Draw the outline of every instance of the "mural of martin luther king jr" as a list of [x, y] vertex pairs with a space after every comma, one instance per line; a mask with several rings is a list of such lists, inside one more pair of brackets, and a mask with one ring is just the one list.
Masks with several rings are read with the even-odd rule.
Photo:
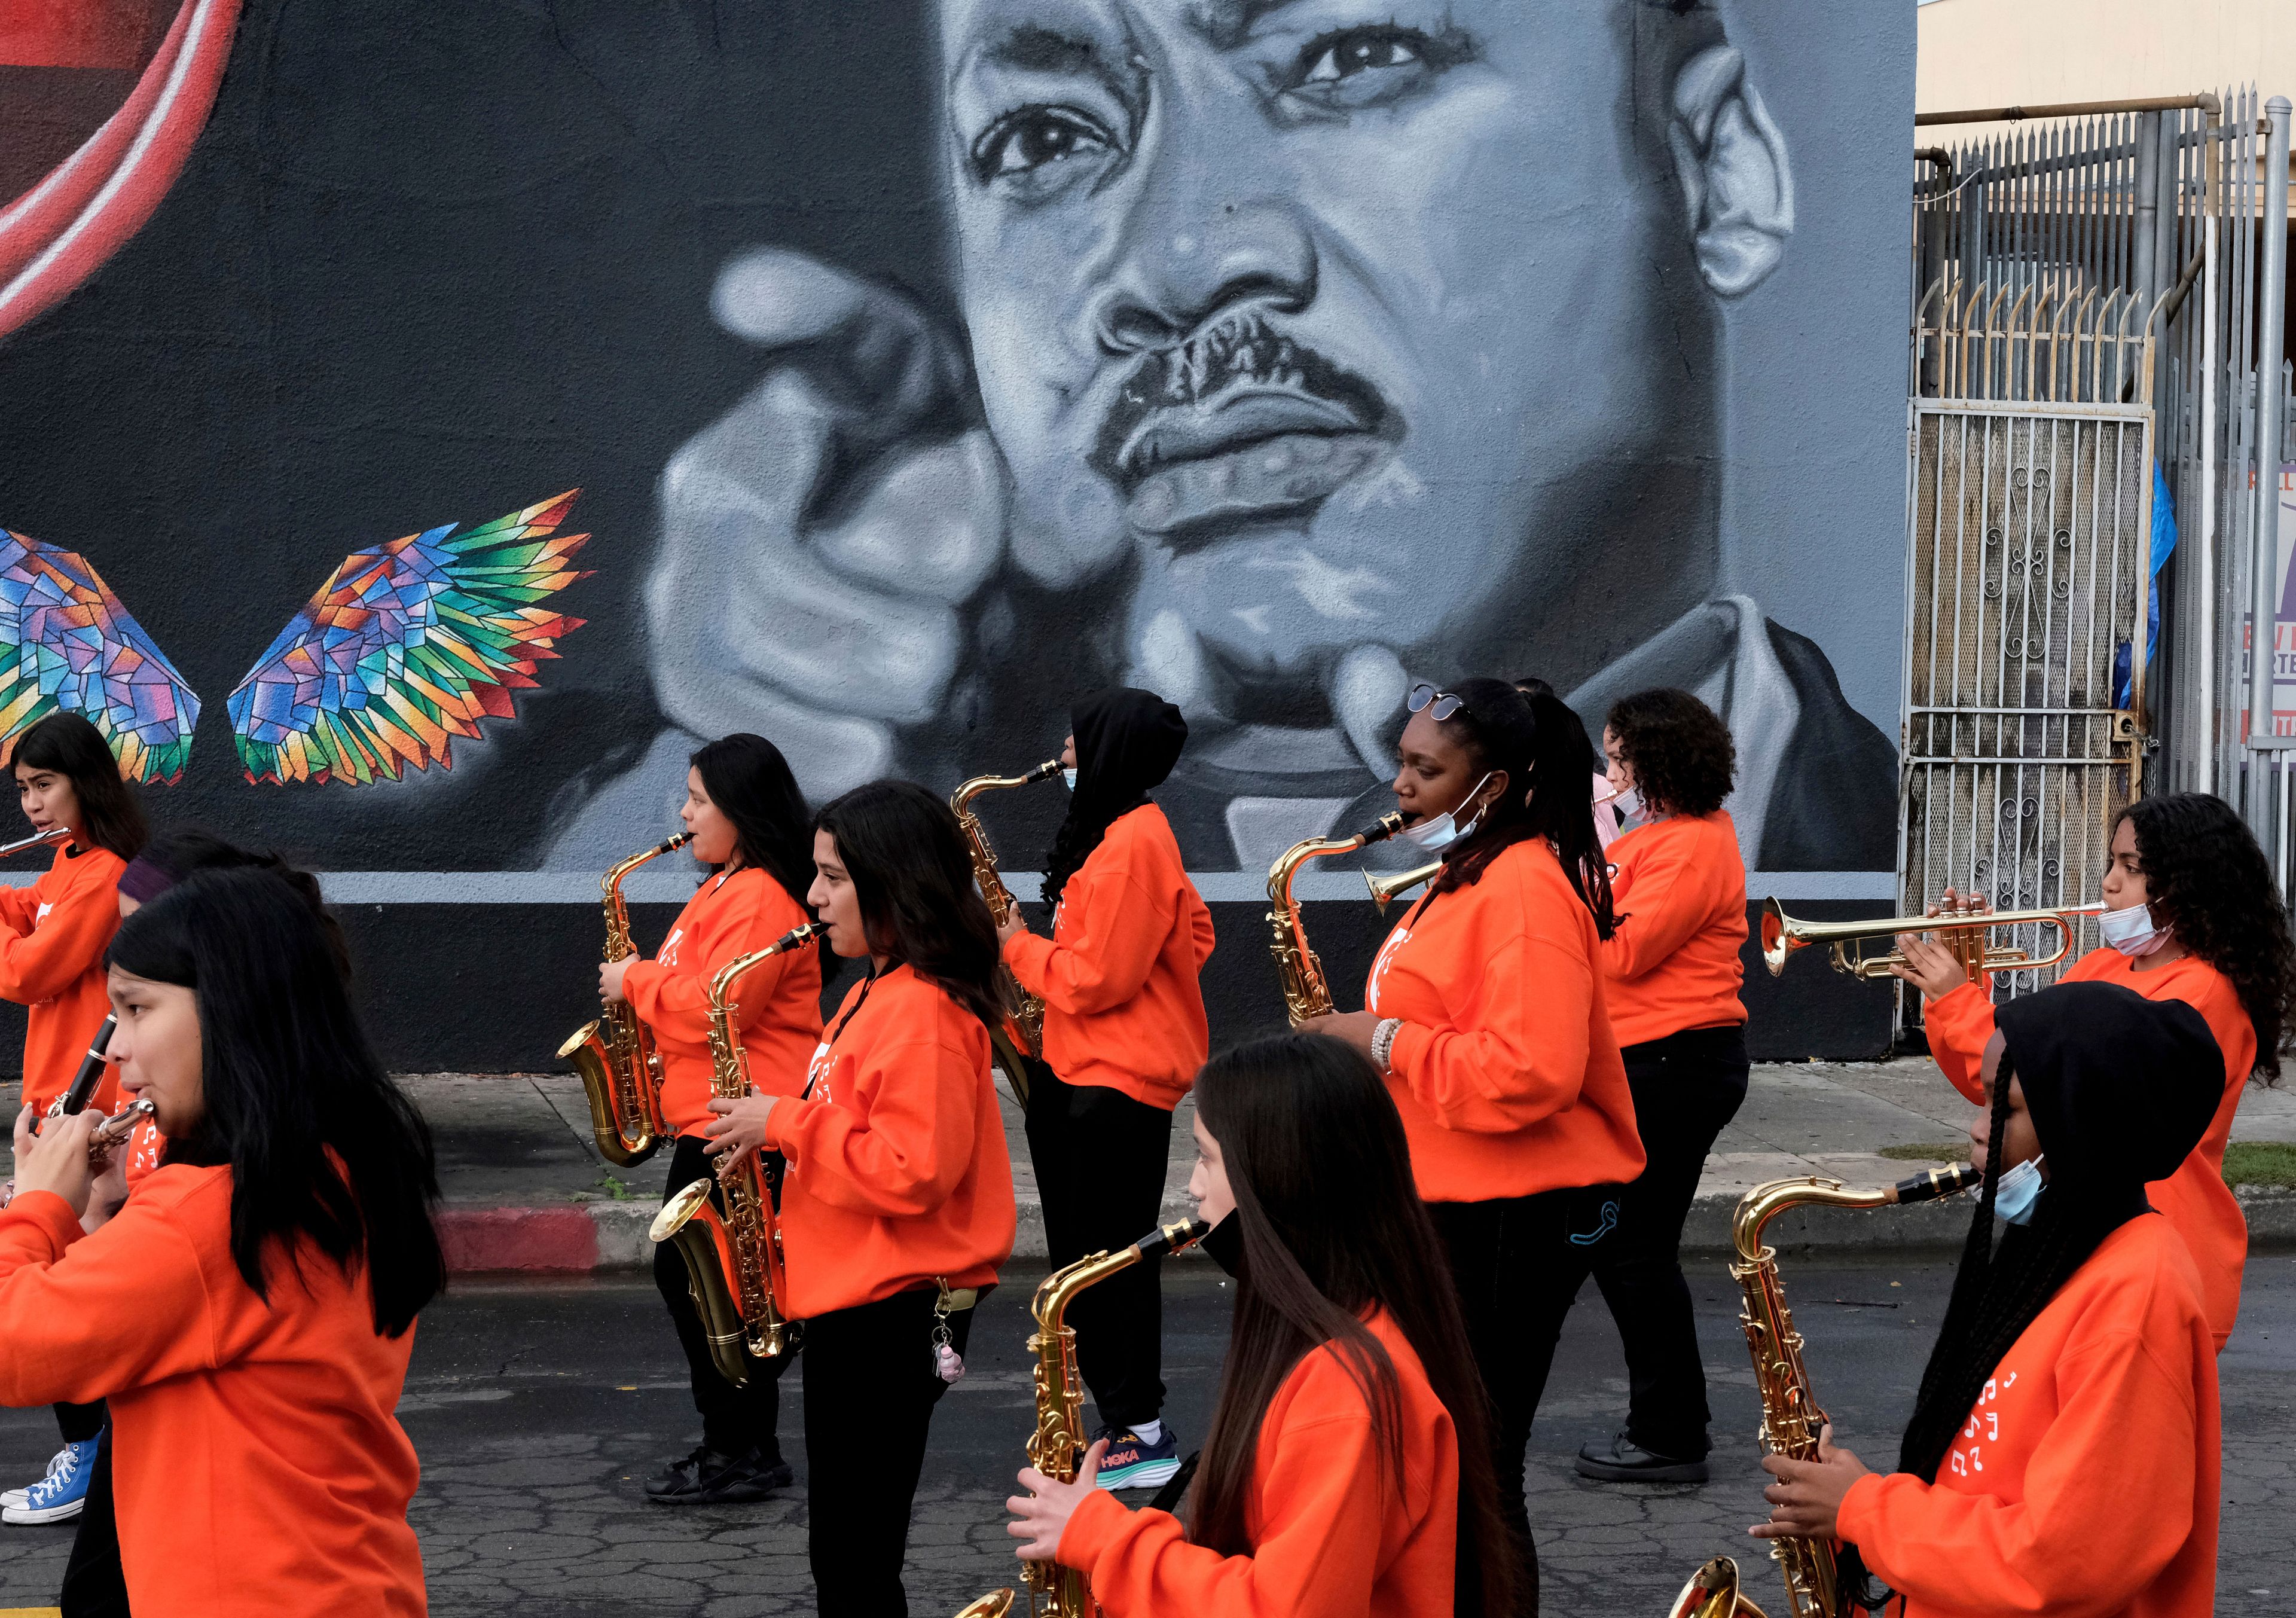
[[1168, 694], [1191, 720], [1189, 754], [1160, 797], [1195, 868], [1258, 868], [1287, 844], [1384, 806], [1407, 686], [1473, 672], [1542, 674], [1595, 726], [1616, 696], [1660, 683], [1696, 690], [1728, 719], [1741, 748], [1734, 813], [1751, 868], [1888, 869], [1893, 851], [1894, 748], [1845, 702], [1822, 652], [1718, 587], [1718, 302], [1749, 292], [1775, 266], [1793, 224], [1787, 148], [1709, 4], [1646, 0], [939, 0], [944, 203], [970, 356], [904, 297], [807, 257], [769, 249], [738, 257], [719, 277], [712, 313], [768, 357], [764, 380], [674, 456], [661, 483], [662, 540], [646, 595], [657, 697], [676, 729], [563, 823], [548, 864], [594, 866], [645, 837], [677, 793], [694, 739], [744, 728], [774, 737], [816, 801], [879, 774], [907, 774], [938, 787], [1056, 749], [1072, 695], [1119, 679]]

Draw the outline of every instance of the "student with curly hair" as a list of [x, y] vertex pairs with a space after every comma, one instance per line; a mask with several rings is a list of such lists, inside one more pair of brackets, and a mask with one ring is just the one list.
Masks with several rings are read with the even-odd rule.
[[[2080, 958], [2063, 979], [2120, 983], [2149, 999], [2185, 1001], [2204, 1016], [2224, 1055], [2224, 1087], [2216, 1115], [2197, 1146], [2173, 1175], [2146, 1188], [2150, 1200], [2190, 1245], [2202, 1279], [2202, 1299], [2219, 1349], [2236, 1324], [2247, 1242], [2245, 1221], [2222, 1176], [2223, 1157], [2245, 1083], [2253, 1074], [2276, 1080], [2284, 1028], [2296, 997], [2296, 949], [2266, 857], [2234, 810], [2213, 794], [2177, 793], [2137, 801], [2116, 817], [2103, 885], [2104, 946]], [[1980, 1098], [1978, 1064], [1996, 1022], [1987, 985], [1972, 981], [1954, 952], [1925, 934], [1898, 940], [1907, 959], [1896, 974], [1922, 990], [1930, 1050], [1947, 1077], [1967, 1096]], [[1980, 913], [1989, 908], [1982, 895], [1948, 891], [1931, 913]]]
[[1620, 1047], [1647, 1166], [1623, 1194], [1618, 1235], [1593, 1272], [1619, 1326], [1630, 1375], [1628, 1425], [1611, 1439], [1586, 1443], [1575, 1462], [1579, 1474], [1604, 1481], [1696, 1482], [1706, 1479], [1710, 1416], [1689, 1291], [1679, 1263], [1680, 1236], [1709, 1152], [1745, 1097], [1749, 1074], [1741, 951], [1748, 935], [1744, 868], [1734, 821], [1722, 806], [1734, 784], [1735, 750], [1726, 725], [1687, 691], [1660, 687], [1626, 696], [1610, 710], [1603, 742], [1627, 828], [1609, 848], [1618, 925], [1601, 950], [1612, 1029]]

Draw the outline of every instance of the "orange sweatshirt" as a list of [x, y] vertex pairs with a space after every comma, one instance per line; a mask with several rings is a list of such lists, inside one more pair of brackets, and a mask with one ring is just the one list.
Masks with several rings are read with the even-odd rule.
[[1169, 1110], [1187, 1093], [1209, 1051], [1208, 1027], [1198, 977], [1216, 941], [1209, 911], [1186, 875], [1177, 841], [1162, 811], [1150, 803], [1119, 817], [1062, 889], [1050, 939], [1024, 932], [1004, 945], [1004, 958], [1023, 987], [1046, 1002], [1043, 1054], [1054, 1072], [1067, 1083], [1114, 1088], [1149, 1105]]
[[1907, 1474], [1872, 1474], [1854, 1482], [1838, 1513], [1841, 1538], [1857, 1546], [1871, 1570], [1907, 1597], [1902, 1618], [2026, 1618], [2040, 1613], [2089, 1618], [2209, 1618], [2212, 1609], [2218, 1531], [2219, 1417], [2215, 1353], [2188, 1253], [2164, 1220], [2142, 1214], [2112, 1234], [2004, 1354], [1932, 1486]]
[[1622, 1047], [1658, 1039], [1678, 1031], [1743, 1023], [1748, 1016], [1740, 997], [1744, 970], [1740, 952], [1748, 936], [1744, 869], [1734, 824], [1726, 811], [1702, 817], [1673, 816], [1624, 833], [1610, 847], [1617, 931], [1600, 946], [1613, 1033]]
[[[0, 888], [0, 998], [29, 1006], [24, 1051], [22, 1100], [41, 1114], [67, 1088], [109, 1009], [103, 955], [119, 924], [117, 886], [127, 863], [106, 849], [69, 847], [57, 852], [51, 866], [30, 888]], [[108, 1071], [90, 1105], [106, 1113], [118, 1109], [117, 1073]]]
[[[2133, 970], [2137, 963], [2108, 947], [2091, 951], [2067, 971], [2062, 981], [2103, 981], [2125, 987], [2151, 1000], [2181, 1000], [2201, 1013], [2226, 1055], [2226, 1090], [2203, 1140], [2172, 1176], [2146, 1187], [2147, 1199], [2185, 1239], [2199, 1269], [2202, 1299], [2220, 1350], [2236, 1324], [2249, 1234], [2238, 1201], [2223, 1179], [2222, 1166], [2230, 1132], [2257, 1054], [2254, 1029], [2228, 978], [2205, 961], [2190, 955], [2148, 972]], [[1942, 997], [1924, 1012], [1931, 1049], [1941, 1070], [1964, 1095], [1982, 1104], [1981, 1057], [1995, 1028], [1993, 1007], [1980, 986], [1972, 981]]]
[[805, 1318], [873, 1302], [945, 1278], [952, 1287], [989, 1285], [1013, 1248], [1017, 1219], [1009, 1155], [991, 1079], [988, 1033], [977, 1017], [904, 964], [854, 985], [812, 1061], [807, 1096], [780, 1101], [767, 1121], [766, 1142], [790, 1160], [781, 1204], [791, 1318]]
[[1459, 1481], [1456, 1440], [1450, 1415], [1431, 1390], [1414, 1349], [1382, 1311], [1366, 1322], [1394, 1359], [1400, 1392], [1402, 1477], [1391, 1477], [1364, 1396], [1336, 1352], [1326, 1345], [1307, 1353], [1279, 1386], [1260, 1422], [1245, 1515], [1252, 1553], [1230, 1556], [1188, 1542], [1178, 1518], [1160, 1510], [1129, 1510], [1112, 1495], [1097, 1491], [1080, 1504], [1062, 1532], [1057, 1560], [1088, 1574], [1095, 1599], [1110, 1618], [1154, 1618], [1177, 1613], [1201, 1618], [1452, 1618]]
[[[701, 1138], [706, 1132], [714, 1064], [709, 1044], [708, 988], [716, 973], [741, 956], [757, 951], [813, 917], [761, 866], [710, 875], [687, 902], [652, 961], [633, 961], [624, 977], [624, 994], [654, 1038], [663, 1072], [661, 1104], [666, 1123], [677, 1134]], [[809, 945], [770, 958], [746, 974], [735, 987], [736, 1020], [756, 1093], [794, 1096], [802, 1086], [808, 1058], [820, 1038], [822, 977], [818, 946]]]
[[229, 1253], [231, 1170], [176, 1165], [152, 1172], [113, 1219], [86, 1236], [64, 1201], [45, 1192], [20, 1195], [0, 1216], [0, 1403], [110, 1400], [119, 1540], [129, 1600], [138, 1618], [340, 1617], [422, 1614], [427, 1606], [421, 1555], [406, 1514], [419, 1475], [415, 1452], [394, 1417], [413, 1344], [412, 1331], [393, 1341], [374, 1332], [364, 1269], [346, 1274], [308, 1243], [299, 1253], [301, 1281], [279, 1253], [270, 1254], [268, 1306], [244, 1284]]
[[1620, 1052], [1608, 1019], [1595, 925], [1544, 839], [1510, 846], [1488, 865], [1475, 885], [1423, 898], [1394, 929], [1374, 961], [1365, 992], [1367, 1009], [1404, 1023], [1391, 1043], [1390, 1081], [1410, 1140], [1415, 1179], [1425, 1200], [1464, 1202], [1517, 1197], [1551, 1189], [1633, 1180], [1645, 1162]]

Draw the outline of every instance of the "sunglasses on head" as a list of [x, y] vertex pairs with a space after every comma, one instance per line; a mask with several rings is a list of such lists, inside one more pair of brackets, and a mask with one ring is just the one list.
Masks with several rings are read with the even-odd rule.
[[1456, 694], [1442, 691], [1431, 683], [1420, 682], [1410, 687], [1406, 700], [1408, 712], [1414, 714], [1426, 710], [1431, 719], [1439, 722], [1447, 720], [1464, 706], [1463, 699]]

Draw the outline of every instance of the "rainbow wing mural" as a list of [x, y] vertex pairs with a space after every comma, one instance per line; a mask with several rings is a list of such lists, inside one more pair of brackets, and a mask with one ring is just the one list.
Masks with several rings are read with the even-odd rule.
[[537, 604], [586, 574], [571, 569], [570, 557], [590, 536], [554, 534], [578, 494], [577, 489], [456, 536], [451, 523], [348, 556], [234, 690], [227, 702], [239, 756], [249, 781], [368, 784], [433, 764], [450, 768], [452, 738], [478, 739], [482, 719], [512, 716], [512, 690], [534, 686], [537, 662], [555, 656], [554, 641], [584, 623]]
[[200, 703], [190, 686], [83, 555], [0, 529], [0, 735], [10, 737], [56, 710], [81, 712], [103, 734], [119, 760], [123, 776], [136, 782], [173, 784], [180, 779], [189, 758]]

